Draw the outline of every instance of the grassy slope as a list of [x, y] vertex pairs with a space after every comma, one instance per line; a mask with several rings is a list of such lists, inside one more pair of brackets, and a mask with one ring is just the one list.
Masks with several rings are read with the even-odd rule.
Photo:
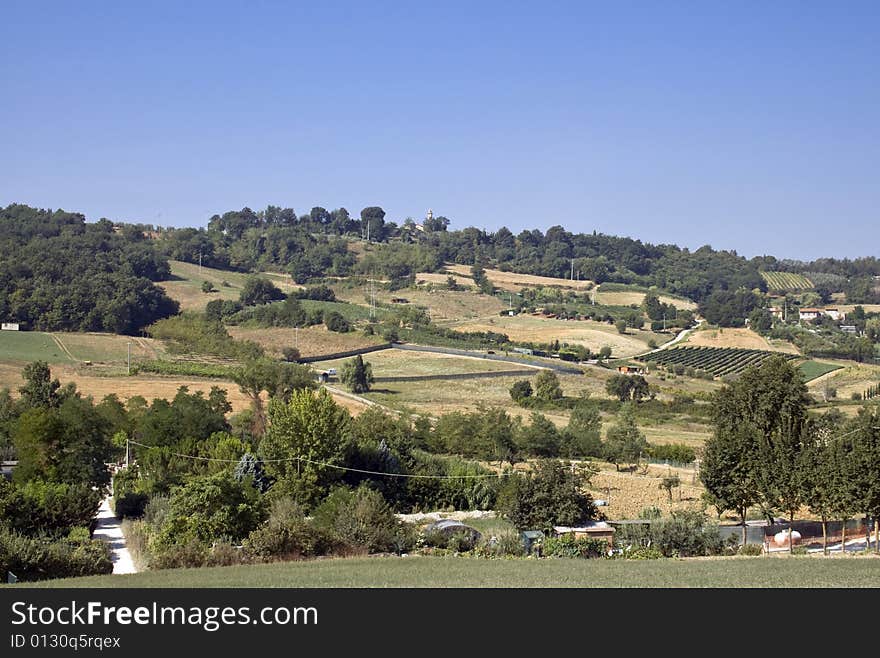
[[804, 376], [805, 381], [809, 382], [825, 374], [842, 368], [841, 365], [834, 364], [815, 361], [810, 360], [803, 362], [798, 366]]
[[0, 331], [0, 361], [9, 362], [27, 362], [37, 360], [44, 360], [51, 364], [56, 363], [70, 363], [71, 359], [57, 344], [50, 334], [41, 332], [22, 332]]
[[880, 559], [851, 557], [824, 559], [816, 557], [729, 558], [637, 561], [607, 560], [489, 560], [460, 558], [396, 557], [337, 559], [249, 566], [145, 572], [141, 574], [64, 579], [28, 585], [42, 587], [173, 587], [177, 588], [240, 587], [604, 587], [880, 587]]
[[[181, 310], [202, 310], [212, 299], [237, 300], [248, 274], [205, 267], [200, 268], [196, 265], [179, 261], [169, 260], [173, 279], [157, 284], [165, 289], [166, 293], [181, 304]], [[300, 287], [293, 283], [289, 275], [274, 273], [259, 273], [264, 277], [269, 279], [286, 293]], [[203, 281], [210, 281], [218, 291], [210, 294], [201, 291]], [[224, 286], [224, 280], [228, 285]]]

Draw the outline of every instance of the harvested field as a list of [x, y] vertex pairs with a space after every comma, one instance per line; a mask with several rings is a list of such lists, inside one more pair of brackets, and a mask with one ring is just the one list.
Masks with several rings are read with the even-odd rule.
[[[595, 296], [597, 304], [613, 306], [629, 306], [634, 304], [640, 307], [644, 300], [645, 293], [637, 291], [619, 291], [603, 292], [600, 284]], [[659, 299], [662, 303], [674, 305], [677, 309], [692, 310], [696, 310], [697, 304], [693, 302], [663, 295], [659, 295]]]
[[[837, 390], [837, 398], [841, 400], [849, 400], [853, 393], [862, 393], [870, 386], [880, 384], [880, 366], [865, 364], [859, 364], [851, 361], [837, 360], [826, 360], [831, 364], [842, 366], [841, 368], [828, 375], [815, 379], [807, 385], [812, 394], [820, 394], [826, 383]], [[841, 407], [842, 411], [848, 407]]]
[[436, 286], [446, 287], [449, 275], [454, 278], [457, 284], [465, 289], [474, 289], [475, 287], [472, 277], [458, 274], [424, 272], [416, 274], [416, 284], [429, 283]]
[[[700, 508], [700, 499], [704, 490], [694, 470], [690, 469], [669, 467], [661, 465], [649, 465], [647, 476], [638, 472], [616, 472], [614, 465], [600, 464], [602, 470], [592, 478], [590, 490], [594, 497], [606, 500], [610, 505], [601, 508], [608, 518], [615, 519], [640, 518], [640, 514], [643, 509], [654, 506], [660, 508], [665, 515], [674, 510]], [[662, 478], [669, 474], [678, 474], [682, 486], [672, 491], [673, 499], [670, 503], [667, 492], [659, 487]]]
[[[523, 287], [552, 286], [577, 290], [590, 290], [593, 286], [593, 282], [586, 280], [581, 281], [514, 273], [491, 269], [485, 269], [486, 276], [496, 287], [516, 292], [520, 291]], [[445, 269], [449, 272], [466, 277], [471, 277], [471, 266], [456, 264], [446, 264]]]
[[567, 343], [584, 345], [594, 352], [598, 352], [603, 346], [611, 346], [613, 356], [619, 359], [646, 352], [648, 339], [655, 339], [658, 343], [664, 341], [649, 331], [629, 329], [626, 335], [619, 334], [613, 325], [587, 320], [559, 320], [526, 315], [520, 315], [511, 317], [503, 316], [481, 320], [453, 323], [448, 326], [461, 331], [481, 332], [490, 331], [504, 333], [512, 340], [525, 342], [546, 343], [556, 340]]
[[744, 328], [718, 328], [716, 329], [702, 329], [692, 332], [683, 343], [692, 346], [721, 347], [752, 349], [775, 351], [791, 354], [800, 354], [799, 350], [793, 345], [785, 341], [771, 341], [766, 339], [750, 329]]
[[162, 342], [154, 339], [124, 336], [104, 333], [65, 333], [59, 332], [51, 335], [61, 343], [70, 355], [77, 361], [91, 361], [96, 364], [103, 363], [110, 363], [121, 364], [127, 361], [129, 343], [131, 346], [131, 356], [133, 362], [138, 359], [153, 359], [165, 352]]
[[[378, 303], [387, 304], [391, 308], [404, 308], [412, 306], [425, 306], [432, 321], [443, 322], [497, 315], [508, 306], [496, 297], [468, 291], [451, 291], [444, 289], [434, 289], [430, 290], [423, 288], [410, 288], [394, 291], [375, 291]], [[363, 288], [337, 287], [337, 298], [351, 303], [365, 305], [368, 298]], [[391, 304], [391, 298], [403, 298], [408, 300], [408, 304]]]
[[[470, 357], [429, 352], [421, 352], [390, 349], [367, 354], [363, 358], [371, 364], [373, 375], [377, 377], [450, 375], [452, 374], [496, 372], [520, 369], [527, 369], [527, 366], [517, 365], [509, 363]], [[315, 362], [314, 367], [318, 369], [340, 368], [347, 359]], [[540, 372], [536, 367], [533, 374]]]
[[298, 347], [303, 357], [316, 356], [363, 348], [382, 343], [382, 339], [377, 336], [365, 336], [360, 332], [355, 331], [344, 333], [332, 332], [322, 325], [314, 326], [297, 330], [293, 328], [255, 328], [235, 326], [226, 327], [230, 334], [237, 340], [251, 340], [261, 345], [273, 356], [280, 357], [284, 347]]

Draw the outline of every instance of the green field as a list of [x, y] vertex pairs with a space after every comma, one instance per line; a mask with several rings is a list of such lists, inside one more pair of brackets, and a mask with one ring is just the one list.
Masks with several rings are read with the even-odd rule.
[[51, 363], [69, 363], [73, 360], [64, 352], [48, 333], [38, 332], [28, 332], [0, 331], [0, 361], [19, 361], [23, 362], [41, 360]]
[[455, 557], [388, 557], [333, 559], [234, 567], [149, 571], [140, 574], [63, 579], [18, 585], [14, 587], [154, 587], [184, 588], [281, 587], [287, 588], [318, 587], [398, 587], [461, 588], [484, 587], [524, 588], [534, 587], [693, 588], [717, 587], [724, 588], [761, 587], [806, 588], [829, 587], [837, 588], [880, 587], [880, 560], [853, 556], [832, 558], [783, 556], [775, 557], [646, 560], [642, 561], [607, 560], [531, 559], [495, 560]]
[[801, 274], [786, 272], [760, 272], [767, 284], [769, 289], [782, 291], [791, 290], [795, 291], [800, 290], [808, 290], [814, 287], [813, 281]]
[[843, 368], [841, 365], [820, 362], [809, 360], [798, 365], [804, 377], [804, 381], [808, 382], [830, 372]]

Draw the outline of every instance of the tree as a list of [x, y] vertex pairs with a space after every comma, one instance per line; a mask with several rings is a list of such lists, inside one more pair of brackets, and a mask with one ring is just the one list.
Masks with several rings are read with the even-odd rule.
[[541, 413], [532, 412], [529, 426], [522, 429], [520, 436], [520, 443], [524, 451], [534, 456], [541, 457], [559, 457], [560, 439], [559, 434], [554, 424]]
[[362, 227], [364, 232], [364, 237], [368, 236], [370, 241], [382, 242], [384, 238], [385, 226], [385, 212], [380, 206], [364, 207], [360, 214]]
[[61, 386], [59, 380], [51, 378], [51, 372], [47, 363], [43, 361], [35, 361], [26, 365], [21, 373], [25, 381], [25, 385], [19, 388], [22, 404], [30, 408], [43, 407], [57, 407], [64, 397], [58, 392]]
[[106, 464], [113, 453], [110, 426], [96, 409], [91, 400], [73, 396], [67, 398], [56, 408], [37, 407], [25, 411], [19, 419], [14, 433], [15, 448], [19, 463], [14, 473], [14, 479], [18, 482], [40, 479], [47, 481], [103, 487], [109, 483], [110, 479]]
[[211, 293], [216, 292], [216, 289], [211, 281], [205, 280], [202, 284], [201, 288], [203, 293]]
[[287, 404], [280, 400], [271, 400], [268, 411], [269, 425], [259, 445], [258, 456], [264, 460], [267, 475], [277, 480], [272, 490], [279, 489], [279, 494], [291, 495], [309, 509], [325, 495], [331, 485], [339, 480], [342, 473], [335, 465], [341, 465], [350, 419], [348, 412], [337, 404], [324, 388], [316, 392], [308, 390], [294, 391]]
[[626, 320], [620, 319], [615, 322], [615, 326], [619, 334], [626, 334], [627, 332], [628, 324]]
[[598, 358], [601, 360], [605, 360], [611, 357], [612, 353], [612, 348], [609, 346], [602, 346], [598, 353]]
[[559, 400], [564, 396], [556, 373], [551, 370], [541, 370], [535, 378], [534, 387], [534, 392], [537, 399], [548, 401]]
[[669, 475], [663, 477], [658, 487], [667, 491], [668, 496], [670, 503], [672, 500], [672, 489], [681, 487], [681, 481], [679, 475]]
[[511, 398], [514, 402], [520, 403], [531, 396], [533, 392], [531, 384], [528, 380], [524, 379], [522, 380], [517, 380], [511, 387], [509, 391]]
[[536, 463], [533, 472], [526, 476], [512, 476], [502, 494], [500, 507], [503, 515], [507, 517], [518, 530], [539, 529], [550, 532], [555, 525], [577, 526], [597, 518], [598, 513], [591, 496], [584, 491], [595, 471], [582, 468], [572, 469], [555, 460], [541, 460]]
[[227, 472], [193, 478], [184, 485], [175, 489], [170, 497], [167, 516], [156, 539], [156, 545], [164, 547], [194, 541], [207, 546], [221, 538], [227, 538], [235, 543], [241, 541], [266, 518], [266, 505], [257, 489], [237, 479]]
[[644, 434], [639, 430], [635, 420], [635, 415], [632, 403], [626, 403], [622, 407], [616, 424], [608, 429], [603, 450], [605, 458], [614, 463], [618, 472], [621, 463], [632, 464], [638, 461], [640, 457], [647, 449], [647, 442]]
[[250, 399], [253, 416], [252, 432], [255, 437], [261, 437], [265, 429], [266, 418], [263, 404], [262, 393], [267, 392], [270, 398], [278, 398], [286, 402], [295, 390], [312, 389], [316, 387], [315, 377], [310, 367], [305, 365], [280, 363], [266, 357], [248, 361], [242, 366], [232, 372], [232, 378], [246, 396]]
[[282, 354], [285, 361], [291, 363], [297, 362], [301, 357], [300, 350], [294, 347], [288, 347], [290, 346], [282, 348]]
[[326, 311], [323, 316], [323, 321], [328, 330], [341, 333], [345, 333], [351, 330], [351, 326], [344, 316], [336, 311]]
[[563, 431], [561, 435], [562, 453], [567, 458], [578, 458], [596, 456], [601, 456], [602, 452], [601, 435], [601, 418], [598, 410], [595, 406], [581, 401], [572, 410], [567, 427]]
[[358, 355], [352, 359], [345, 362], [340, 369], [340, 381], [346, 384], [353, 393], [363, 393], [369, 391], [374, 379], [372, 372], [371, 364], [364, 361], [361, 355]]
[[646, 379], [639, 375], [630, 375], [618, 374], [613, 376], [606, 381], [606, 392], [610, 395], [617, 397], [622, 402], [632, 400], [637, 402], [649, 395], [649, 386]]
[[285, 298], [284, 293], [268, 279], [254, 275], [247, 277], [240, 294], [239, 301], [246, 306], [255, 305], [266, 304], [272, 301], [280, 300]]
[[447, 289], [451, 291], [456, 291], [461, 290], [461, 286], [459, 286], [455, 277], [448, 274], [446, 282]]

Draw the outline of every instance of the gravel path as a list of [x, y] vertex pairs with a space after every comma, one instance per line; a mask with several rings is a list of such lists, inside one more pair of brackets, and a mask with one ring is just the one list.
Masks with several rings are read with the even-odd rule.
[[137, 571], [129, 551], [126, 546], [125, 538], [122, 532], [120, 520], [116, 518], [110, 507], [110, 497], [103, 500], [99, 509], [97, 519], [97, 526], [93, 534], [93, 538], [103, 540], [109, 543], [112, 552], [113, 574], [123, 574], [136, 573]]

